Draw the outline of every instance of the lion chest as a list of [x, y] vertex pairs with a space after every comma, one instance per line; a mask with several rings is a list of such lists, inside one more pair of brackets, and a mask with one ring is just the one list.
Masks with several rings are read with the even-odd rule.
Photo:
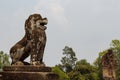
[[32, 48], [31, 48], [34, 53], [39, 53], [42, 48], [45, 47], [46, 40], [46, 36], [45, 31], [41, 30], [33, 30], [31, 36], [31, 44]]

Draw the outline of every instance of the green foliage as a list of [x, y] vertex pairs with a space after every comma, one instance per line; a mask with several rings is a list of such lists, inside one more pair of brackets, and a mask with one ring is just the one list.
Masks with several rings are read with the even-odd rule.
[[71, 48], [67, 46], [65, 46], [65, 48], [63, 50], [63, 55], [65, 55], [63, 58], [62, 56], [61, 63], [63, 63], [58, 65], [63, 71], [68, 72], [72, 71], [75, 65], [75, 63], [77, 59], [75, 53], [72, 48]]
[[59, 76], [59, 80], [70, 80], [67, 74], [62, 71], [59, 67], [55, 66], [56, 67], [52, 67], [52, 72], [57, 73]]
[[85, 77], [80, 74], [79, 71], [74, 71], [76, 70], [69, 72], [68, 75], [70, 78], [70, 80], [85, 80]]
[[76, 62], [76, 64], [74, 70], [69, 73], [68, 74], [70, 78], [70, 80], [99, 80], [98, 74], [96, 72], [97, 69], [93, 66], [89, 64], [91, 63], [89, 63], [84, 59], [81, 60]]
[[80, 72], [81, 74], [90, 73], [90, 65], [84, 58], [83, 60], [77, 61], [76, 65], [75, 66], [75, 70]]
[[[75, 53], [72, 48], [71, 48], [67, 46], [65, 46], [64, 50], [63, 48], [63, 53], [64, 57], [62, 57], [61, 62], [63, 64], [59, 64], [55, 66], [58, 68], [63, 72], [66, 72], [64, 74], [65, 76], [65, 74], [69, 76], [70, 80], [103, 80], [99, 78], [98, 71], [98, 67], [94, 66], [89, 63], [88, 63], [86, 59], [84, 59], [77, 61], [77, 59]], [[58, 71], [57, 70], [58, 74], [62, 74]], [[64, 78], [60, 78], [63, 80], [64, 80]], [[97, 61], [96, 64], [97, 65], [98, 65]], [[99, 54], [102, 55], [102, 53]]]
[[[117, 65], [116, 74], [117, 80], [120, 80], [120, 66], [119, 68], [120, 64], [120, 40], [112, 40], [111, 45], [110, 43], [110, 48], [108, 49], [112, 49], [114, 53], [115, 57], [117, 61]], [[98, 73], [100, 80], [102, 80], [102, 67], [101, 62], [102, 56], [106, 54], [107, 52], [107, 50], [104, 51], [99, 53], [99, 55], [97, 59], [95, 60], [94, 65], [98, 70], [97, 69]]]
[[0, 68], [1, 70], [3, 66], [11, 65], [10, 64], [9, 59], [9, 55], [5, 53], [2, 51], [0, 51]]
[[[59, 73], [57, 74], [62, 74], [65, 73], [63, 74], [67, 76], [67, 79], [69, 75], [70, 80], [103, 80], [102, 70], [102, 66], [101, 62], [102, 56], [106, 54], [108, 50], [105, 50], [99, 53], [99, 55], [94, 62], [94, 65], [92, 65], [89, 63], [88, 63], [86, 59], [84, 59], [77, 61], [77, 59], [75, 53], [72, 48], [71, 48], [67, 46], [65, 46], [65, 48], [63, 50], [63, 55], [64, 55], [61, 60], [61, 64], [57, 64], [59, 65], [55, 66], [59, 68], [59, 70], [55, 72]], [[120, 66], [119, 68], [120, 64], [120, 41], [118, 40], [112, 40], [110, 47], [111, 46], [109, 49], [112, 49], [115, 54], [115, 56], [117, 60], [118, 63], [116, 72], [117, 76], [116, 74], [117, 80], [120, 80]], [[60, 75], [61, 79], [62, 80], [68, 80], [64, 78], [63, 75]], [[61, 71], [64, 73], [59, 72]]]

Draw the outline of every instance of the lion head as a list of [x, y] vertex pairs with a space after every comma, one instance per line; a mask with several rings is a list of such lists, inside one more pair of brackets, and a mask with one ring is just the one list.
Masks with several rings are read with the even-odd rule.
[[40, 14], [32, 14], [34, 15], [30, 15], [28, 19], [26, 20], [25, 25], [25, 30], [30, 33], [34, 30], [39, 29], [46, 30], [47, 27], [44, 25], [47, 25], [48, 21], [47, 18], [42, 18]]

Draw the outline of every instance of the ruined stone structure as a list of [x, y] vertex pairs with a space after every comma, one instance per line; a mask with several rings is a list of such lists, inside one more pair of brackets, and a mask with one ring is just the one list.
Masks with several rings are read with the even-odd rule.
[[108, 50], [108, 52], [104, 55], [103, 56], [101, 61], [102, 63], [103, 79], [106, 80], [116, 80], [115, 75], [115, 73], [116, 61], [113, 53], [112, 50]]
[[[3, 72], [0, 73], [2, 79], [5, 80], [58, 80], [59, 78], [60, 77], [56, 74], [52, 72], [51, 73], [51, 68], [46, 66], [45, 65], [43, 62], [43, 57], [46, 41], [46, 36], [45, 29], [46, 31], [46, 26], [45, 26], [48, 22], [47, 18], [42, 18], [40, 14], [32, 14], [34, 15], [30, 15], [28, 19], [26, 20], [25, 25], [25, 36], [10, 49], [10, 54], [12, 61], [11, 66], [4, 66], [3, 68]], [[24, 61], [29, 55], [30, 57], [30, 62], [26, 62]]]

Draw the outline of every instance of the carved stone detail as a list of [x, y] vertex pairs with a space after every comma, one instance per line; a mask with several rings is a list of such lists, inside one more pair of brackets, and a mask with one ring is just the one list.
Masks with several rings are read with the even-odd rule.
[[[32, 14], [34, 15], [30, 15], [28, 19], [26, 20], [25, 25], [25, 35], [22, 40], [21, 40], [14, 45], [10, 50], [10, 54], [12, 61], [12, 65], [10, 66], [4, 66], [3, 68], [3, 72], [0, 73], [0, 79], [5, 80], [59, 80], [59, 76], [57, 74], [53, 73], [50, 67], [46, 67], [44, 63], [43, 62], [43, 58], [44, 50], [46, 42], [46, 36], [45, 29], [46, 31], [46, 26], [45, 26], [48, 22], [47, 18], [42, 18], [40, 14]], [[30, 57], [30, 63], [24, 61], [29, 55]]]
[[[46, 26], [43, 25], [46, 25], [48, 22], [47, 18], [42, 18], [40, 14], [32, 14], [34, 15], [30, 15], [28, 19], [26, 20], [25, 25], [25, 36], [10, 49], [10, 55], [12, 60], [12, 64], [17, 65], [19, 65], [23, 63], [23, 64], [29, 64], [29, 63], [23, 61], [30, 55], [31, 56], [30, 61], [31, 66], [32, 65], [38, 65], [43, 64], [43, 57], [46, 41], [46, 36], [45, 29], [46, 31]], [[22, 63], [20, 63], [21, 61]]]

